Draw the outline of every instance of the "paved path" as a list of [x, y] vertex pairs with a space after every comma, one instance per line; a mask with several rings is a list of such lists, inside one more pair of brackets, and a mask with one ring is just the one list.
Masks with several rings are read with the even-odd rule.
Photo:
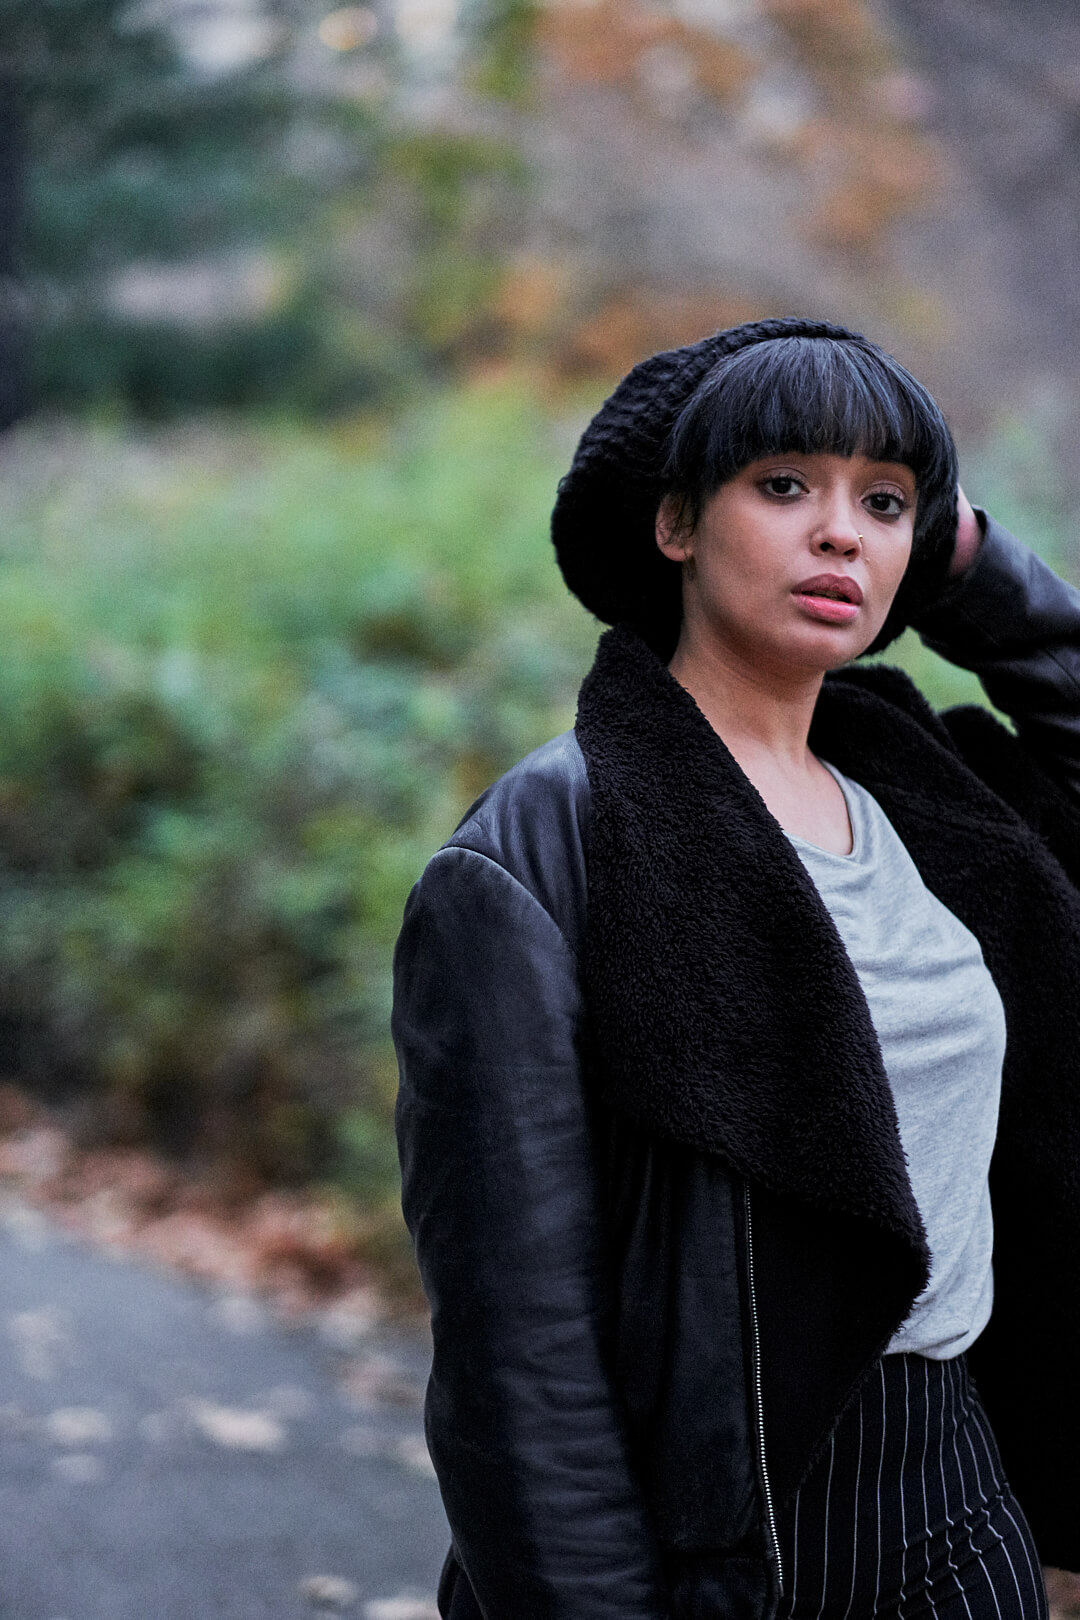
[[0, 1617], [5, 1620], [292, 1620], [336, 1612], [366, 1620], [428, 1620], [447, 1533], [420, 1426], [425, 1348], [385, 1330], [327, 1318], [302, 1328], [282, 1327], [248, 1296], [223, 1296], [136, 1264], [94, 1253], [64, 1238], [35, 1213], [15, 1202], [0, 1205]]

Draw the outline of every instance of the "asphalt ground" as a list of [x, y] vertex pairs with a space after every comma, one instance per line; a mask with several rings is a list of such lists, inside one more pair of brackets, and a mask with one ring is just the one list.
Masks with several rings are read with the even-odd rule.
[[421, 1401], [427, 1360], [425, 1344], [374, 1321], [342, 1319], [331, 1310], [295, 1326], [273, 1318], [253, 1296], [217, 1292], [130, 1260], [93, 1251], [61, 1234], [35, 1211], [13, 1200], [0, 1206], [0, 1616], [7, 1620], [305, 1620], [313, 1614], [341, 1613], [367, 1620], [434, 1620], [434, 1586], [449, 1537], [422, 1433]]

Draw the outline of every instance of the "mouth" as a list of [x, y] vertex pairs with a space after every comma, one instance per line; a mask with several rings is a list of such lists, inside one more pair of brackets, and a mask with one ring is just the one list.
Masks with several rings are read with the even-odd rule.
[[800, 607], [811, 617], [824, 622], [838, 624], [848, 623], [857, 616], [863, 597], [862, 589], [851, 576], [824, 574], [807, 579], [795, 587], [792, 593]]

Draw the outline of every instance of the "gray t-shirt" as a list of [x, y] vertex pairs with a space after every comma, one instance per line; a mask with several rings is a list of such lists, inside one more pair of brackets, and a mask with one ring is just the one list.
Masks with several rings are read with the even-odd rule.
[[927, 888], [899, 836], [872, 795], [828, 765], [845, 795], [854, 837], [852, 854], [840, 856], [788, 834], [831, 914], [865, 994], [892, 1090], [912, 1186], [928, 1235], [932, 1260], [930, 1281], [886, 1352], [915, 1351], [933, 1359], [948, 1359], [969, 1348], [987, 1323], [993, 1303], [992, 1222], [987, 1174], [996, 1133], [1006, 1026], [1001, 1001], [974, 935]]

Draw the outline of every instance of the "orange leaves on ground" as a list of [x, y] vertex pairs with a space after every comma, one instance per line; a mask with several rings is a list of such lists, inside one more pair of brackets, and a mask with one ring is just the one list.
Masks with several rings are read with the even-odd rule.
[[892, 48], [882, 33], [865, 0], [762, 0], [761, 11], [785, 31], [806, 61], [822, 75], [850, 84], [852, 74], [863, 75], [887, 71], [892, 61]]
[[556, 69], [568, 82], [589, 83], [634, 89], [652, 77], [655, 68], [666, 60], [671, 78], [676, 56], [686, 86], [724, 101], [740, 93], [752, 69], [751, 59], [740, 45], [674, 17], [660, 15], [633, 0], [600, 0], [586, 5], [557, 0], [542, 11], [538, 32], [539, 43], [549, 54]]
[[318, 1193], [270, 1191], [255, 1186], [241, 1174], [229, 1182], [221, 1173], [199, 1180], [147, 1151], [124, 1147], [81, 1149], [48, 1115], [24, 1102], [12, 1088], [0, 1088], [0, 1192], [5, 1186], [66, 1231], [99, 1247], [126, 1252], [157, 1262], [218, 1287], [259, 1295], [288, 1315], [362, 1298], [373, 1316], [418, 1310], [416, 1284], [368, 1253], [379, 1248], [385, 1234], [369, 1229], [340, 1203]]

